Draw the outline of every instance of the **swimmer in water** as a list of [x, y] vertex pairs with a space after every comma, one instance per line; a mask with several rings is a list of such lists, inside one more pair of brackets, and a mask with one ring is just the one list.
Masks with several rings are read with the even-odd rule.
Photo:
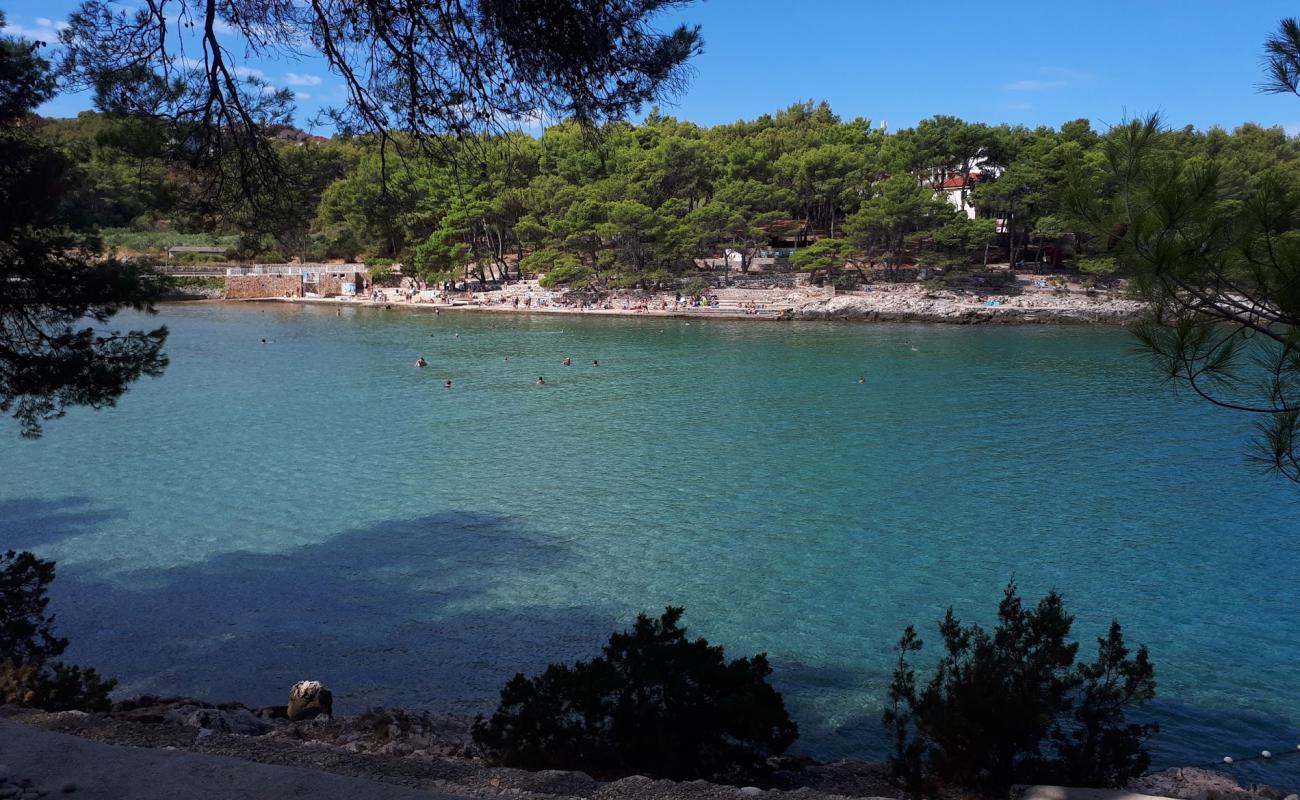
[[536, 382], [536, 385], [541, 386], [547, 385], [545, 383], [544, 377], [540, 376], [539, 376]]
[[563, 366], [567, 366], [565, 367], [571, 366], [571, 360], [568, 356], [563, 359]]
[[418, 368], [424, 368], [427, 364], [426, 360], [420, 355], [415, 362], [415, 366]]
[[262, 344], [266, 344], [268, 343], [267, 339], [263, 338], [260, 340]]
[[599, 364], [598, 360], [593, 360], [592, 365], [593, 367], [597, 367], [600, 365]]
[[445, 381], [445, 388], [450, 389], [452, 388], [453, 384], [452, 385], [452, 380], [449, 379]]
[[857, 382], [860, 384], [864, 384], [865, 382], [865, 377], [864, 375], [860, 375]]

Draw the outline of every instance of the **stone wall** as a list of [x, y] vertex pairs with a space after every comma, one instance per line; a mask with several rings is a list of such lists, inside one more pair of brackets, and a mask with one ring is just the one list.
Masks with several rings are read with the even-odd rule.
[[225, 299], [283, 298], [287, 296], [302, 297], [301, 275], [232, 275], [226, 277]]
[[344, 294], [343, 284], [348, 283], [354, 284], [357, 293], [362, 293], [364, 289], [364, 276], [359, 273], [333, 274], [321, 273], [319, 279], [316, 290], [320, 295], [331, 296]]

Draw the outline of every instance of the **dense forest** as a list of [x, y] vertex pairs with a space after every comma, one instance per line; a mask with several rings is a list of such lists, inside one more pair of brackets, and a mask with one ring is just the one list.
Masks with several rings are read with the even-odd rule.
[[[414, 143], [397, 134], [380, 137], [311, 137], [286, 126], [274, 136], [284, 178], [265, 196], [249, 198], [236, 193], [218, 203], [176, 163], [165, 129], [144, 119], [85, 112], [74, 119], [41, 119], [39, 132], [68, 153], [83, 175], [72, 201], [79, 218], [122, 252], [155, 252], [176, 244], [217, 244], [226, 248], [226, 257], [262, 261], [347, 259], [382, 265], [400, 261], [406, 271], [431, 279], [469, 272], [484, 280], [508, 279], [522, 272], [545, 274], [548, 285], [636, 286], [670, 280], [729, 250], [735, 266], [747, 272], [754, 257], [785, 244], [794, 267], [845, 283], [910, 265], [941, 267], [1050, 259], [1096, 274], [1115, 271], [1106, 236], [1082, 210], [1077, 198], [1114, 195], [1122, 170], [1110, 145], [1134, 125], [1099, 133], [1083, 118], [1052, 128], [981, 124], [938, 115], [908, 129], [889, 132], [865, 119], [842, 120], [826, 103], [805, 102], [760, 118], [706, 128], [653, 111], [639, 124], [612, 122], [596, 130], [565, 121], [534, 136], [521, 132]], [[1300, 189], [1300, 143], [1276, 129], [1247, 124], [1233, 131], [1159, 130], [1159, 147], [1185, 166], [1212, 165], [1219, 171], [1220, 202], [1241, 202], [1266, 177]]]

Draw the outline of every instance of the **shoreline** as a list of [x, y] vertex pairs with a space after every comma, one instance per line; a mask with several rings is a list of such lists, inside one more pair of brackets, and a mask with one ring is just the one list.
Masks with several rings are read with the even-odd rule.
[[1071, 291], [1058, 292], [980, 293], [969, 295], [929, 292], [917, 286], [892, 287], [873, 291], [832, 293], [820, 290], [722, 289], [712, 292], [722, 298], [716, 307], [666, 308], [672, 297], [666, 294], [625, 294], [606, 301], [607, 308], [579, 307], [564, 303], [564, 293], [555, 293], [549, 304], [515, 306], [515, 298], [554, 294], [538, 288], [535, 282], [526, 282], [481, 295], [487, 302], [476, 299], [446, 301], [317, 296], [234, 299], [219, 302], [264, 302], [431, 312], [456, 311], [550, 316], [559, 315], [741, 320], [777, 322], [803, 321], [928, 323], [964, 325], [1133, 325], [1143, 318], [1146, 306], [1137, 301]]
[[[68, 755], [36, 773], [12, 762], [0, 782], [21, 780], [55, 786], [79, 772], [79, 790], [95, 791], [93, 776], [104, 759], [116, 760], [113, 751], [150, 754], [149, 759], [198, 756], [224, 758], [229, 781], [265, 773], [265, 765], [309, 770], [322, 777], [370, 780], [374, 797], [393, 787], [443, 798], [534, 800], [627, 800], [646, 797], [661, 800], [730, 800], [737, 798], [776, 800], [836, 800], [853, 797], [898, 800], [903, 796], [890, 782], [885, 764], [854, 760], [823, 762], [797, 755], [776, 757], [758, 786], [699, 781], [682, 782], [639, 776], [600, 779], [584, 772], [556, 770], [533, 771], [489, 765], [471, 740], [469, 717], [392, 708], [292, 722], [283, 717], [284, 707], [249, 708], [237, 703], [214, 704], [188, 698], [144, 696], [118, 703], [108, 713], [47, 712], [10, 706], [0, 707], [0, 751], [7, 736], [28, 739], [25, 729], [63, 738], [59, 748]], [[1146, 774], [1119, 790], [1084, 790], [1092, 800], [1134, 794], [1192, 800], [1284, 800], [1286, 790], [1261, 784], [1243, 785], [1227, 773], [1199, 768], [1168, 768]], [[267, 800], [278, 797], [282, 787], [266, 783]], [[157, 768], [169, 774], [174, 770], [163, 764]], [[1033, 797], [1058, 797], [1038, 791]]]

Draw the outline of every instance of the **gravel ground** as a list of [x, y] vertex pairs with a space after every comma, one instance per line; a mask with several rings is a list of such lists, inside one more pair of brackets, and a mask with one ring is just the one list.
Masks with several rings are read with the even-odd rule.
[[703, 781], [677, 782], [635, 776], [605, 783], [580, 772], [550, 771], [533, 772], [488, 766], [479, 756], [470, 739], [470, 720], [461, 717], [394, 710], [296, 723], [275, 717], [272, 709], [248, 709], [232, 703], [218, 707], [192, 700], [147, 698], [118, 705], [111, 714], [49, 713], [6, 707], [0, 709], [0, 719], [106, 744], [227, 757], [260, 764], [311, 769], [412, 789], [460, 797], [532, 800], [650, 798], [668, 800], [737, 800], [748, 796], [779, 800], [788, 796], [802, 800], [833, 800], [840, 797], [897, 797], [878, 765], [854, 762], [820, 765], [790, 759], [771, 775], [763, 789], [715, 784]]
[[[513, 800], [741, 800], [752, 796], [764, 800], [837, 800], [841, 798], [899, 798], [879, 764], [845, 761], [823, 764], [796, 758], [781, 759], [759, 787], [659, 780], [638, 776], [603, 782], [581, 772], [551, 771], [535, 772], [488, 766], [471, 740], [471, 720], [464, 717], [393, 709], [371, 711], [358, 716], [291, 722], [284, 718], [284, 707], [251, 709], [235, 703], [218, 706], [191, 699], [146, 697], [120, 703], [109, 714], [51, 713], [0, 706], [0, 766], [0, 794], [0, 800], [26, 800], [62, 796], [151, 798], [169, 795], [130, 790], [124, 794], [87, 793], [96, 776], [95, 764], [122, 760], [102, 753], [85, 753], [66, 742], [67, 756], [47, 761], [46, 774], [19, 771], [5, 749], [26, 731], [30, 735], [70, 734], [56, 739], [132, 748], [118, 751], [152, 758], [138, 768], [200, 777], [215, 769], [232, 785], [269, 785], [280, 789], [269, 794], [212, 794], [197, 784], [170, 796], [237, 797], [253, 800], [296, 796], [401, 798], [436, 795], [445, 798], [509, 798]], [[1127, 791], [1182, 800], [1300, 800], [1268, 786], [1241, 786], [1222, 773], [1189, 768], [1165, 770], [1134, 781]], [[373, 782], [373, 788], [362, 792], [329, 782], [339, 777]], [[188, 754], [219, 759], [217, 763], [179, 761]], [[310, 785], [314, 794], [294, 795], [282, 789]], [[262, 773], [264, 767], [287, 768], [287, 773]]]

